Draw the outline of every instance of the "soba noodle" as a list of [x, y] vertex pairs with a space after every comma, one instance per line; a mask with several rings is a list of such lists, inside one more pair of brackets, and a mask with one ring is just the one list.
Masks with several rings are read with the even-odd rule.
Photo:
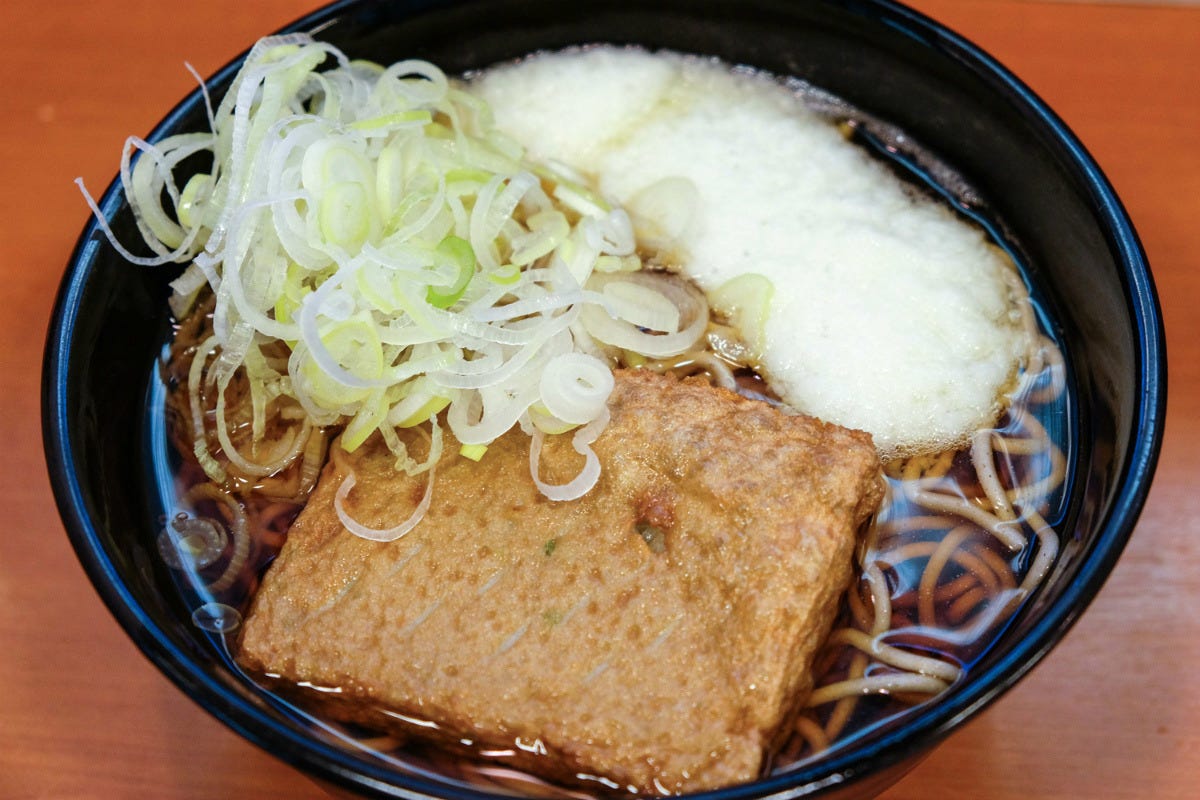
[[[1067, 461], [1032, 409], [1062, 402], [1065, 385], [1062, 356], [1053, 342], [1040, 335], [1026, 362], [1038, 370], [1025, 373], [1014, 405], [996, 428], [977, 432], [968, 451], [896, 460], [885, 467], [892, 494], [857, 554], [860, 579], [848, 594], [845, 625], [832, 632], [826, 646], [826, 670], [797, 725], [784, 762], [822, 753], [835, 745], [867, 696], [886, 695], [905, 704], [926, 701], [952, 686], [975, 654], [1043, 580], [1058, 554], [1058, 536], [1044, 518], [1052, 494], [1064, 483]], [[1032, 547], [1024, 573], [1018, 575], [1011, 561]], [[954, 468], [969, 472], [967, 481], [954, 477]]]

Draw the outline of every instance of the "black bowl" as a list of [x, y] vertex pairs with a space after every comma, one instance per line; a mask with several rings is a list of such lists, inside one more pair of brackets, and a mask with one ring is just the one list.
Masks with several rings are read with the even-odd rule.
[[[1076, 438], [1060, 560], [1045, 586], [1020, 612], [963, 683], [910, 715], [905, 724], [796, 771], [713, 794], [728, 799], [774, 795], [839, 797], [868, 796], [888, 786], [955, 728], [1011, 687], [1059, 640], [1099, 590], [1130, 534], [1147, 494], [1163, 431], [1166, 362], [1159, 309], [1148, 267], [1132, 226], [1098, 167], [1053, 112], [989, 56], [936, 23], [887, 0], [663, 0], [649, 5], [633, 0], [498, 0], [379, 2], [351, 0], [322, 9], [288, 28], [314, 32], [356, 57], [388, 62], [404, 57], [428, 58], [452, 73], [507, 60], [531, 51], [593, 41], [628, 43], [712, 55], [810, 81], [906, 132], [967, 177], [1020, 250], [1036, 289], [1058, 325], [1078, 393]], [[154, 547], [160, 516], [146, 415], [154, 412], [154, 365], [167, 335], [166, 284], [171, 271], [132, 268], [109, 246], [91, 221], [78, 242], [61, 287], [48, 336], [43, 379], [44, 437], [51, 477], [68, 534], [95, 587], [132, 639], [161, 670], [199, 704], [248, 739], [333, 787], [373, 796], [489, 797], [493, 795], [399, 772], [327, 744], [228, 666], [214, 637], [197, 629]], [[204, 105], [195, 92], [169, 113], [150, 138], [204, 126]], [[128, 207], [114, 183], [99, 202], [120, 236], [135, 238]], [[217, 95], [227, 87], [239, 63], [235, 60], [208, 83]]]

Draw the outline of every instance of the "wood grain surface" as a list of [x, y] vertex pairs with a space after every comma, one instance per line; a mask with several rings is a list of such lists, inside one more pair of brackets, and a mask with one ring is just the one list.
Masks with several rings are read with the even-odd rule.
[[[196, 2], [11, 2], [0, 34], [0, 438], [9, 447], [0, 472], [9, 506], [0, 534], [0, 798], [323, 798], [308, 778], [252, 746], [194, 705], [147, 662], [109, 616], [74, 558], [56, 513], [44, 467], [39, 422], [39, 375], [45, 329], [62, 269], [88, 213], [71, 180], [81, 175], [98, 191], [112, 178], [124, 136], [145, 133], [194, 85], [182, 61], [208, 75], [263, 35], [312, 9], [306, 0], [207, 0]], [[913, 4], [993, 53], [1055, 108], [1095, 156], [1123, 199], [1145, 242], [1164, 307], [1170, 360], [1168, 429], [1157, 477], [1135, 535], [1100, 596], [1062, 644], [1021, 684], [959, 732], [885, 796], [889, 800], [929, 798], [1200, 798], [1200, 502], [1200, 310], [1200, 10], [1176, 4], [1048, 3], [1011, 0], [914, 0]]]

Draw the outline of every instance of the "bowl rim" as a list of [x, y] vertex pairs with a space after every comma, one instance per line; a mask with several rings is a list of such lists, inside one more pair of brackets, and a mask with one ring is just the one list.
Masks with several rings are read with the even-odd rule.
[[[986, 79], [1064, 148], [1087, 189], [1119, 259], [1134, 337], [1139, 394], [1131, 422], [1136, 434], [1114, 483], [1112, 505], [1099, 528], [1094, 545], [1080, 559], [1074, 580], [1008, 652], [981, 670], [970, 683], [910, 715], [905, 724], [868, 742], [796, 769], [745, 784], [693, 795], [728, 800], [766, 796], [797, 797], [844, 785], [932, 748], [965, 720], [977, 714], [1023, 678], [1067, 633], [1101, 588], [1125, 546], [1146, 501], [1163, 440], [1166, 407], [1167, 365], [1162, 315], [1148, 261], [1127, 212], [1095, 160], [1065, 123], [1022, 81], [978, 46], [927, 16], [892, 0], [827, 0], [831, 4], [876, 17], [948, 55]], [[57, 507], [76, 555], [98, 594], [125, 632], [149, 660], [198, 705], [253, 744], [315, 777], [344, 788], [377, 796], [440, 797], [455, 800], [491, 800], [496, 794], [393, 772], [291, 731], [197, 667], [137, 603], [103, 544], [78, 481], [76, 453], [72, 444], [66, 382], [82, 295], [88, 283], [102, 239], [96, 220], [90, 217], [73, 251], [56, 297], [45, 344], [41, 391], [44, 453]], [[339, 0], [296, 19], [276, 32], [319, 32], [371, 0]], [[183, 98], [154, 128], [146, 140], [153, 142], [163, 137], [204, 100], [198, 87]], [[118, 180], [113, 179], [97, 205], [109, 219], [124, 203]], [[205, 80], [205, 86], [226, 83], [241, 65], [247, 49]], [[461, 4], [468, 0], [433, 0], [412, 4], [415, 8]]]

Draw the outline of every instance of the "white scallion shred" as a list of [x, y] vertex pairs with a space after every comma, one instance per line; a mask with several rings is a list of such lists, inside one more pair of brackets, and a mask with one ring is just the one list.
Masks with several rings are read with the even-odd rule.
[[[428, 472], [425, 494], [409, 518], [390, 529], [372, 529], [354, 520], [344, 507], [356, 481], [351, 474], [336, 493], [335, 508], [347, 530], [375, 541], [397, 539], [418, 524], [431, 502], [434, 468], [441, 454], [440, 412], [469, 457], [479, 458], [490, 443], [516, 425], [531, 434], [530, 469], [536, 485], [551, 500], [575, 499], [594, 487], [601, 467], [591, 446], [608, 422], [607, 399], [613, 388], [611, 366], [596, 342], [657, 356], [691, 347], [703, 333], [707, 310], [702, 294], [671, 289], [642, 269], [630, 217], [560, 166], [532, 163], [512, 140], [493, 128], [491, 110], [426, 61], [408, 60], [387, 67], [351, 60], [337, 49], [303, 35], [265, 38], [256, 45], [215, 110], [204, 93], [212, 131], [170, 136], [153, 143], [130, 137], [122, 157], [120, 178], [138, 230], [152, 255], [137, 255], [119, 242], [81, 181], [76, 181], [113, 246], [135, 264], [190, 264], [172, 286], [171, 308], [179, 317], [189, 312], [206, 284], [215, 297], [213, 338], [200, 345], [189, 379], [196, 457], [213, 480], [226, 479], [203, 426], [210, 425], [229, 465], [257, 477], [306, 459], [312, 426], [344, 425], [341, 446], [352, 451], [377, 431], [395, 455], [397, 468], [413, 475]], [[561, 487], [543, 483], [537, 473], [544, 436], [570, 433], [586, 464], [576, 478]], [[251, 387], [254, 442], [240, 454], [229, 436], [222, 390], [239, 370]], [[267, 406], [281, 396], [296, 401], [308, 418], [289, 422], [290, 442], [264, 447]], [[410, 457], [396, 430], [427, 424], [433, 444], [423, 463]], [[180, 164], [199, 152], [213, 157], [208, 173], [176, 176]], [[215, 423], [200, 408], [201, 385], [218, 387]], [[268, 367], [263, 347], [289, 349], [286, 373]]]

